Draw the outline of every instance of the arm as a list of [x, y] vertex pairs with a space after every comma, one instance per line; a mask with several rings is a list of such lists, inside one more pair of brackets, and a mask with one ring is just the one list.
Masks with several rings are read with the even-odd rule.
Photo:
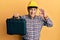
[[53, 25], [53, 24], [51, 20], [46, 14], [43, 9], [38, 9], [41, 11], [40, 15], [42, 19], [43, 23], [43, 26], [52, 27]]
[[26, 15], [22, 15], [24, 16], [21, 16], [21, 18], [26, 19]]
[[49, 18], [44, 18], [43, 21], [43, 26], [52, 27], [53, 25], [52, 20]]

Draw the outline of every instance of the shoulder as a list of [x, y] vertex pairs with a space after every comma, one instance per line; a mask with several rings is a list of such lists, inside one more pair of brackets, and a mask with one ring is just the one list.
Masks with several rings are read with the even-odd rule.
[[36, 16], [34, 17], [38, 19], [42, 17], [36, 15]]
[[35, 18], [39, 20], [43, 20], [41, 16], [35, 16]]
[[23, 18], [24, 18], [24, 19], [28, 17], [28, 15], [24, 15], [20, 17]]

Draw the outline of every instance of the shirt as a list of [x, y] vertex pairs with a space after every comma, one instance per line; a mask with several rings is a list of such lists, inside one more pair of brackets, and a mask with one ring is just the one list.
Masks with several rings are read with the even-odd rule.
[[39, 40], [40, 34], [40, 32], [43, 26], [51, 27], [53, 24], [51, 20], [50, 19], [49, 17], [46, 22], [46, 20], [43, 20], [43, 18], [39, 16], [35, 16], [34, 19], [31, 19], [29, 15], [24, 15], [26, 16], [22, 16], [22, 19], [23, 17], [26, 21], [26, 33], [27, 31], [26, 35], [22, 36], [25, 38], [23, 39], [30, 40]]

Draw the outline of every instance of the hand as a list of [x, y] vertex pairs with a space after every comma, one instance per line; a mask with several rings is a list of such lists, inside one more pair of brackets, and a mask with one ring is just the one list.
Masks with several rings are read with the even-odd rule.
[[14, 18], [19, 19], [20, 19], [19, 13], [15, 13], [13, 14]]
[[42, 18], [47, 19], [48, 17], [45, 12], [44, 9], [40, 8], [42, 9], [39, 9], [40, 13], [39, 13]]

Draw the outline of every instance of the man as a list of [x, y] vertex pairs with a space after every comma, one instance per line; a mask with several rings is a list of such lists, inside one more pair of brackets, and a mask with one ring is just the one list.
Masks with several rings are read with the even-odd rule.
[[37, 2], [31, 1], [28, 6], [27, 8], [28, 12], [28, 15], [22, 16], [22, 19], [23, 17], [26, 21], [26, 26], [27, 30], [25, 31], [27, 31], [26, 35], [23, 36], [24, 40], [39, 40], [40, 32], [42, 28], [42, 26], [52, 27], [53, 25], [53, 24], [49, 17], [45, 15], [44, 11], [45, 10], [41, 9], [40, 8], [41, 14], [42, 15], [36, 16], [36, 14], [38, 7], [36, 3]]

